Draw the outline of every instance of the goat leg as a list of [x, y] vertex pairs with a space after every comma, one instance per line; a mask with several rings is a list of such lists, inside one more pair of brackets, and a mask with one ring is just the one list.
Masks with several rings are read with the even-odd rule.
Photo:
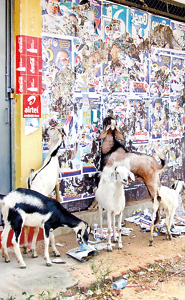
[[15, 232], [12, 239], [12, 242], [14, 249], [15, 254], [20, 265], [21, 269], [25, 269], [26, 267], [26, 265], [21, 254], [19, 243], [20, 235], [15, 237]]
[[51, 229], [50, 232], [50, 237], [52, 249], [55, 257], [60, 257], [60, 253], [56, 248], [55, 241], [54, 232], [53, 234], [53, 229]]
[[153, 237], [154, 227], [154, 223], [152, 220], [151, 227], [150, 238], [149, 242], [149, 246], [153, 246]]
[[49, 255], [49, 236], [50, 230], [49, 226], [45, 223], [44, 234], [44, 241], [45, 245], [44, 258], [46, 261], [46, 266], [51, 267], [49, 266], [53, 266], [52, 265]]
[[151, 226], [150, 235], [149, 246], [153, 246], [153, 236], [154, 228], [154, 224], [156, 217], [156, 212], [158, 216], [159, 215], [159, 211], [158, 213], [159, 207], [159, 202], [157, 201], [157, 197], [155, 197], [154, 200], [152, 211], [152, 219]]
[[113, 240], [116, 244], [118, 242], [118, 238], [116, 236], [115, 221], [116, 223], [115, 218], [115, 213], [113, 213], [112, 216], [113, 232]]
[[98, 207], [98, 201], [95, 199], [92, 203], [88, 209], [90, 211], [97, 211]]
[[119, 235], [118, 244], [118, 249], [122, 249], [123, 247], [122, 243], [121, 230], [121, 225], [123, 212], [121, 212], [118, 217], [118, 231]]
[[10, 259], [8, 255], [7, 246], [8, 232], [9, 234], [10, 228], [11, 228], [9, 224], [6, 224], [4, 228], [1, 236], [2, 242], [2, 257], [4, 257], [6, 263], [10, 262]]
[[112, 252], [111, 237], [112, 232], [111, 217], [111, 212], [107, 212], [107, 216], [108, 228], [108, 239], [107, 250], [108, 252]]
[[[36, 250], [36, 243], [39, 230], [39, 227], [34, 227], [34, 232], [32, 240], [31, 249], [32, 253], [32, 257], [34, 258], [38, 257]], [[28, 226], [24, 226], [24, 247], [23, 245], [24, 252], [22, 253], [27, 254], [29, 252], [28, 249], [28, 236], [30, 227]]]
[[44, 258], [46, 261], [46, 266], [50, 267], [51, 265], [52, 267], [51, 259], [50, 261], [49, 254], [49, 250], [48, 252], [49, 244], [49, 238], [46, 238], [45, 236], [45, 254]]
[[37, 258], [38, 256], [36, 249], [36, 243], [39, 231], [39, 227], [34, 227], [34, 232], [31, 245], [32, 257], [33, 258]]
[[28, 253], [28, 241], [29, 227], [28, 226], [24, 226], [24, 240], [23, 253], [26, 254]]
[[104, 239], [103, 232], [103, 228], [102, 221], [103, 207], [102, 209], [101, 205], [99, 205], [99, 212], [100, 224], [100, 228], [101, 232], [100, 233], [100, 238], [103, 239]]
[[167, 240], [171, 240], [172, 238], [170, 230], [170, 215], [171, 215], [169, 211], [167, 214], [166, 212], [166, 219], [165, 226], [167, 231], [166, 234], [166, 238]]
[[172, 238], [172, 236], [168, 225], [167, 222], [165, 224], [167, 232], [166, 235], [166, 240], [171, 240]]

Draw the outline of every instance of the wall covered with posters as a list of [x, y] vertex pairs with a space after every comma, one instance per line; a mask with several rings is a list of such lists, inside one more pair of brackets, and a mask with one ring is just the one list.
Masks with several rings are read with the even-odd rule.
[[[68, 209], [73, 211], [87, 207], [92, 201], [96, 187], [96, 176], [99, 171], [99, 166], [101, 143], [97, 138], [102, 128], [102, 122], [105, 116], [112, 112], [117, 116], [118, 125], [125, 138], [127, 148], [136, 151], [153, 155], [158, 159], [157, 150], [165, 150], [167, 157], [167, 167], [162, 176], [162, 181], [168, 185], [172, 179], [182, 178], [184, 167], [183, 151], [184, 147], [184, 131], [185, 119], [184, 115], [185, 101], [185, 24], [153, 15], [147, 12], [104, 1], [91, 0], [85, 4], [68, 0], [42, 0], [42, 56], [43, 60], [42, 73], [42, 123], [43, 131], [50, 125], [58, 124], [64, 128], [66, 135], [65, 140], [60, 149], [60, 189], [62, 202], [67, 205]], [[144, 197], [147, 193], [143, 183], [134, 183], [128, 189], [128, 199]], [[43, 159], [47, 156], [49, 144], [43, 133]]]

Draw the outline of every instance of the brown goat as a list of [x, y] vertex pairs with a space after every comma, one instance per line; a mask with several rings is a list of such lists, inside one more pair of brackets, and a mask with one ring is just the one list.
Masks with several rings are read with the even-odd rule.
[[103, 170], [104, 166], [123, 166], [127, 167], [130, 171], [134, 173], [136, 181], [144, 181], [147, 187], [153, 202], [157, 201], [157, 192], [160, 181], [159, 174], [160, 176], [161, 171], [164, 166], [165, 160], [161, 156], [161, 164], [158, 163], [155, 158], [149, 155], [139, 154], [128, 152], [121, 141], [124, 141], [124, 138], [117, 128], [116, 119], [111, 115], [104, 119], [103, 125], [105, 129], [100, 133], [99, 139], [103, 139], [101, 151], [101, 156], [100, 169]]

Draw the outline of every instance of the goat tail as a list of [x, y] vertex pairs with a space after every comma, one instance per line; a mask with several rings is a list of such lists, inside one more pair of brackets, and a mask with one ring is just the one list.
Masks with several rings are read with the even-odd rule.
[[2, 213], [1, 211], [0, 218], [0, 227], [1, 225], [4, 229], [4, 222]]
[[31, 169], [29, 176], [28, 176], [26, 184], [28, 189], [31, 189], [31, 181], [32, 183], [34, 169]]
[[160, 152], [158, 153], [157, 153], [159, 157], [162, 167], [163, 168], [164, 168], [166, 161], [166, 156], [164, 152]]
[[[4, 199], [6, 195], [0, 194], [0, 206], [3, 206], [5, 202], [4, 203]], [[4, 223], [3, 220], [2, 212], [0, 212], [0, 226], [3, 226]]]

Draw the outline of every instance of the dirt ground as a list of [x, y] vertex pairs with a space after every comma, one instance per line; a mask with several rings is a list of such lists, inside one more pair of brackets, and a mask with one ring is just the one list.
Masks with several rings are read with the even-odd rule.
[[[113, 248], [113, 252], [109, 253], [105, 250], [101, 250], [95, 258], [85, 262], [79, 262], [66, 254], [67, 251], [78, 246], [75, 240], [75, 235], [72, 231], [72, 233], [56, 237], [56, 242], [63, 245], [57, 248], [61, 254], [62, 259], [65, 259], [66, 263], [63, 267], [69, 271], [73, 277], [78, 279], [78, 285], [82, 292], [75, 294], [75, 299], [121, 299], [125, 300], [136, 299], [145, 299], [149, 300], [156, 299], [185, 300], [185, 236], [180, 238], [174, 238], [170, 241], [165, 240], [165, 235], [161, 233], [159, 236], [155, 237], [153, 247], [149, 247], [149, 232], [143, 233], [139, 225], [130, 222], [126, 222], [126, 227], [134, 229], [129, 236], [122, 236], [123, 246], [122, 250], [117, 250], [117, 243]], [[109, 268], [112, 272], [105, 282], [100, 292], [96, 290], [93, 294], [88, 296], [88, 289], [93, 291], [92, 283], [96, 283], [100, 275], [98, 271], [95, 277], [92, 273], [92, 265], [96, 270], [103, 270], [102, 273], [104, 276]], [[111, 280], [117, 280], [127, 275], [127, 286], [118, 292], [113, 289]], [[43, 241], [38, 242], [38, 252], [43, 253]], [[92, 234], [89, 239], [93, 240]], [[175, 274], [178, 270], [180, 274]]]

